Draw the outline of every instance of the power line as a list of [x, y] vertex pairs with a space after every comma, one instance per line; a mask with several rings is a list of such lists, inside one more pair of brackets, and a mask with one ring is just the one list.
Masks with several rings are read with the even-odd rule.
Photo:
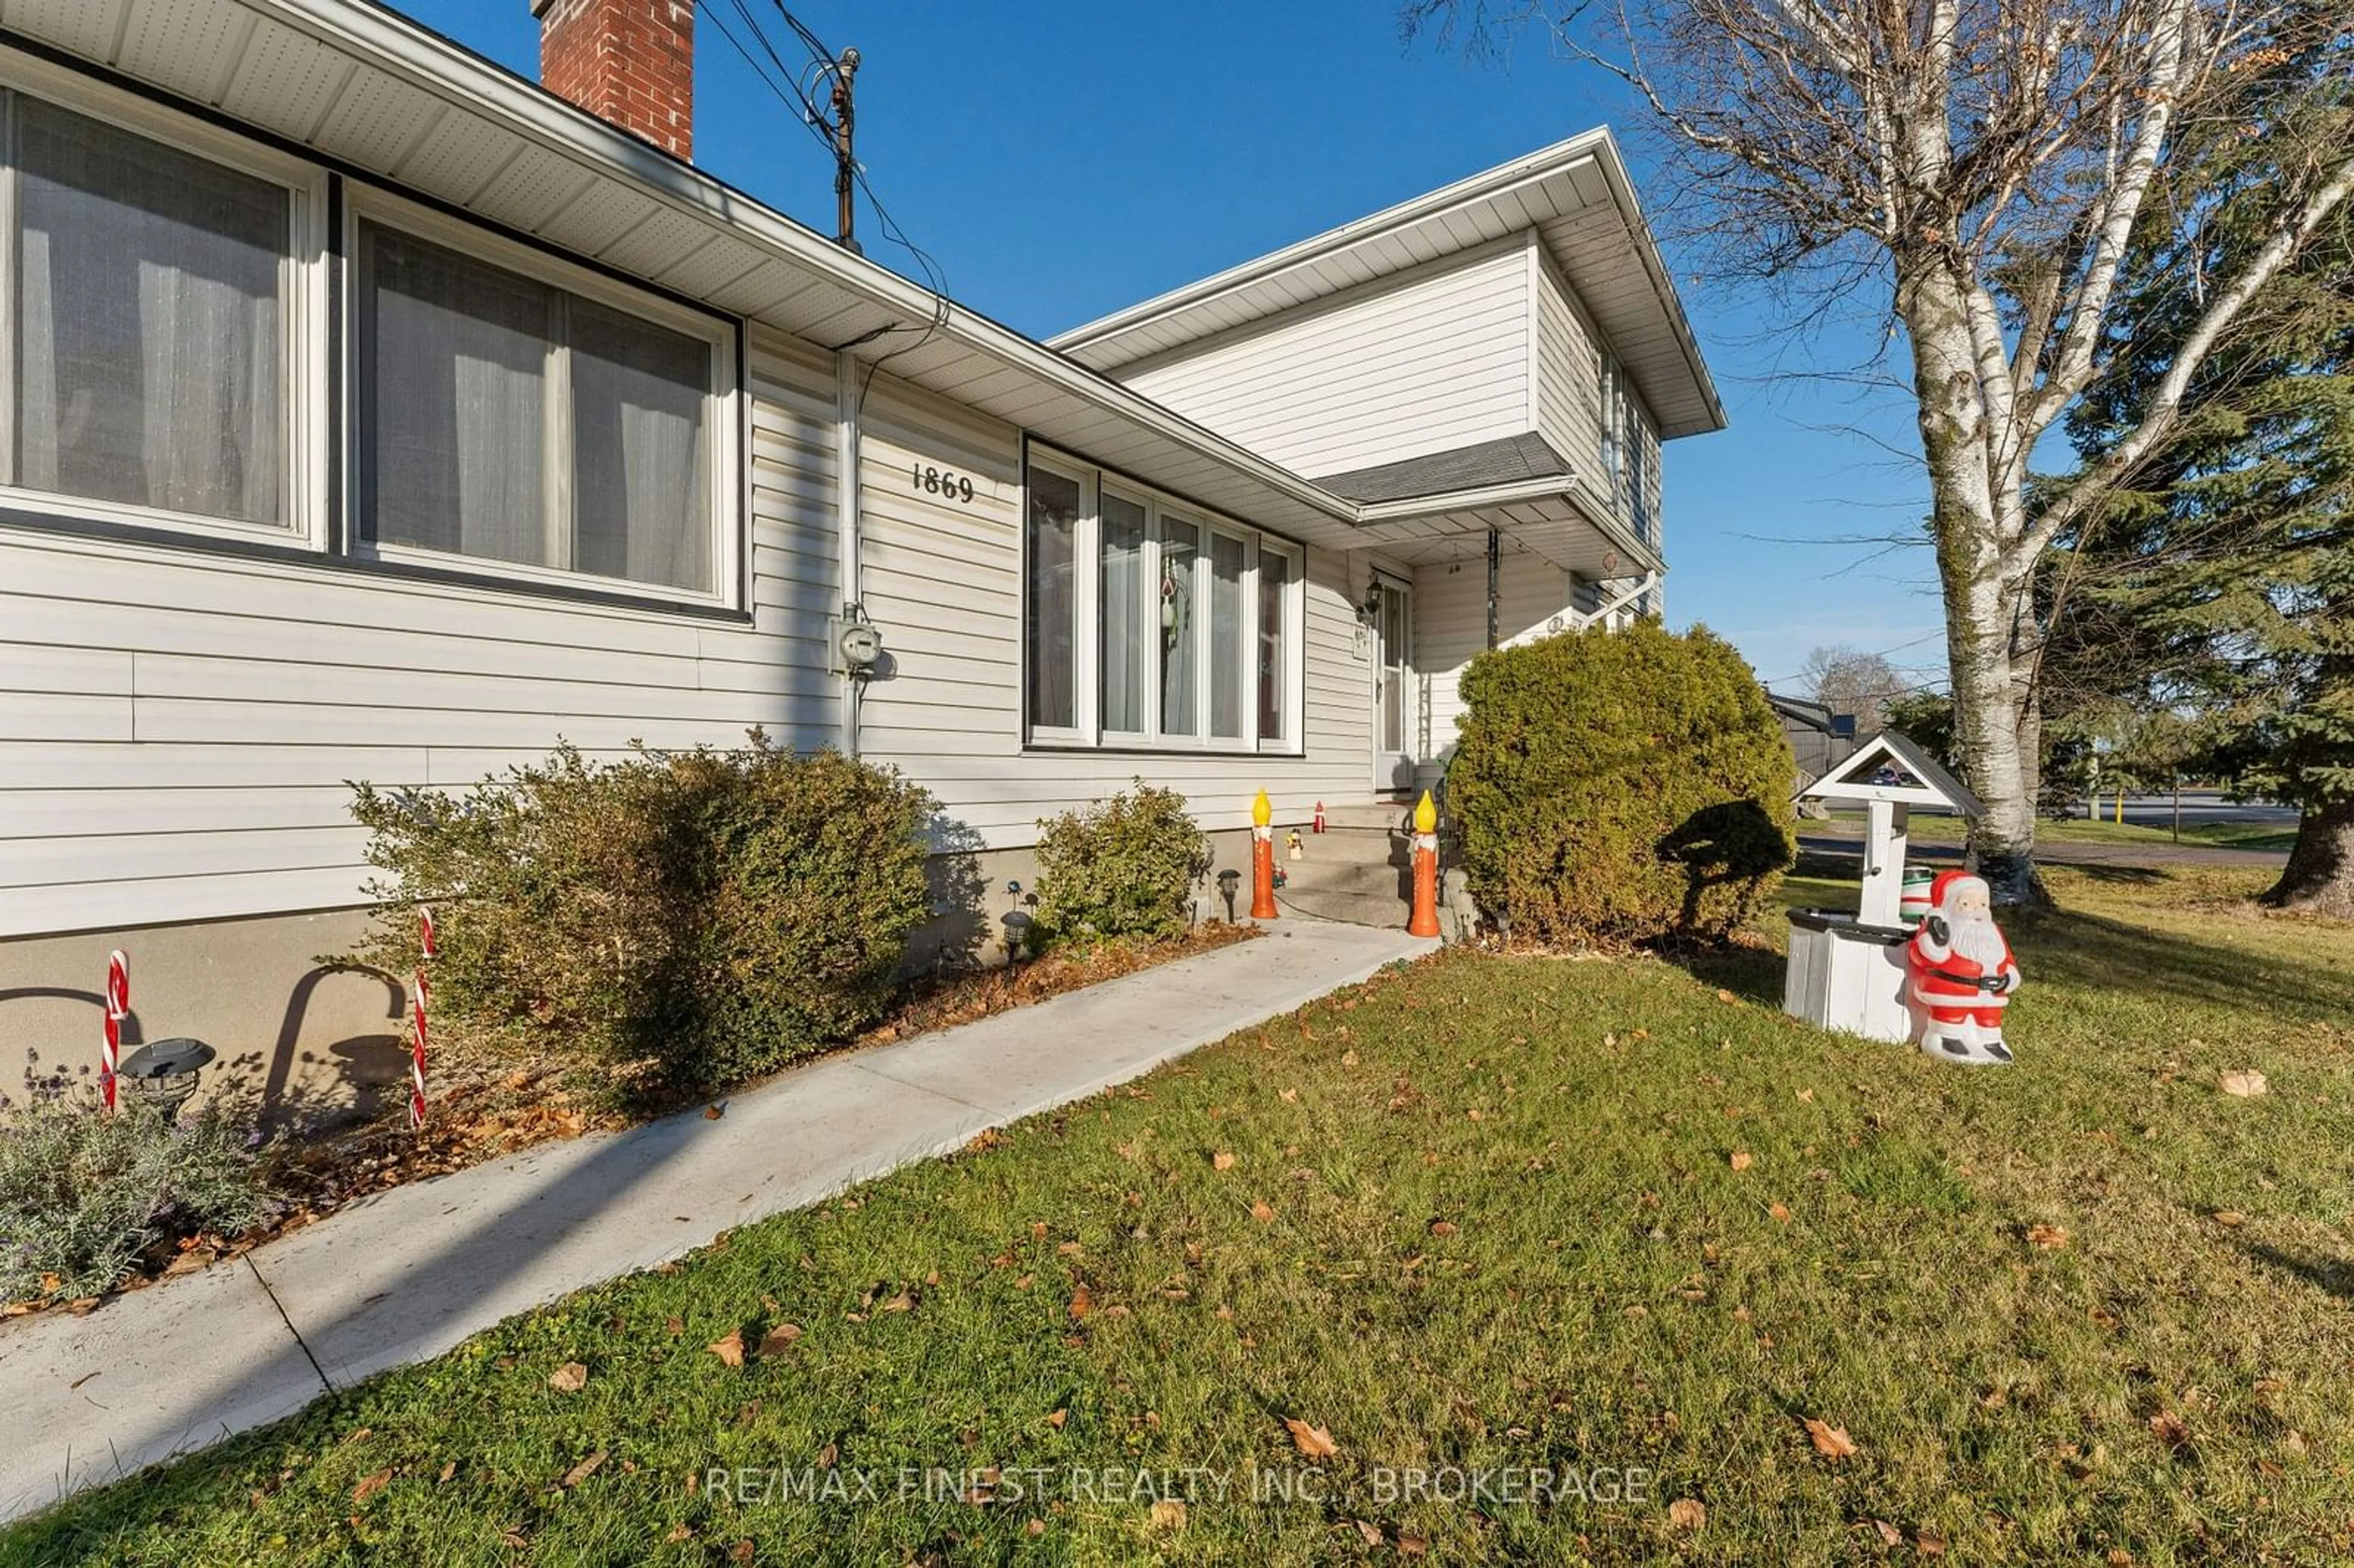
[[761, 81], [787, 108], [797, 110], [803, 123], [846, 169], [874, 211], [885, 238], [907, 251], [916, 263], [934, 305], [920, 329], [894, 321], [836, 347], [836, 352], [899, 333], [917, 332], [917, 339], [871, 360], [862, 382], [859, 401], [862, 408], [875, 372], [887, 361], [918, 350], [946, 325], [950, 307], [945, 268], [909, 236], [883, 202], [863, 165], [846, 155], [837, 139], [837, 126], [817, 104], [814, 87], [831, 73], [847, 83], [843, 72], [855, 63], [840, 58], [779, 0], [771, 0], [777, 12], [811, 58], [799, 73], [790, 69], [746, 0], [728, 0], [738, 19], [775, 73], [737, 36], [716, 6], [705, 6], [705, 12]]

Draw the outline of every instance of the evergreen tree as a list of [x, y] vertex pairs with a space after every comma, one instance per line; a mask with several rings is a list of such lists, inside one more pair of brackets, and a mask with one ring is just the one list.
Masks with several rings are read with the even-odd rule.
[[[2094, 713], [2104, 705], [2171, 708], [2205, 726], [2216, 768], [2241, 785], [2299, 805], [2305, 813], [2288, 867], [2268, 901], [2354, 917], [2354, 225], [2343, 211], [2209, 355], [2186, 395], [2183, 421], [2072, 539], [2042, 590], [2052, 630], [2045, 669], [2054, 703]], [[2136, 246], [2115, 323], [2114, 368], [2071, 417], [2070, 430], [2090, 467], [2128, 429], [2203, 311], [2206, 285], [2265, 243], [2281, 219], [2279, 191], [2304, 167], [2354, 142], [2354, 61], [2341, 39], [2272, 51], [2238, 85], [2238, 112], [2213, 116], [2200, 128], [2199, 154], [2173, 170], [2162, 216]], [[2297, 37], [2297, 15], [2320, 8], [2308, 0], [2277, 8], [2284, 39]]]

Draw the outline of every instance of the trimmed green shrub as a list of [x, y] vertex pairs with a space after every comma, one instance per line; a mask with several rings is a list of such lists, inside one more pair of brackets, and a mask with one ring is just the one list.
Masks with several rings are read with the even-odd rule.
[[209, 1230], [231, 1235], [260, 1221], [270, 1209], [239, 1127], [217, 1103], [191, 1109], [172, 1126], [154, 1107], [129, 1098], [110, 1117], [87, 1094], [36, 1097], [0, 1115], [0, 1301], [91, 1297], [119, 1285], [144, 1253], [167, 1241]]
[[355, 817], [369, 829], [381, 924], [360, 959], [405, 975], [419, 960], [415, 908], [434, 907], [439, 951], [431, 970], [436, 1014], [568, 1047], [597, 1065], [618, 1101], [647, 1105], [724, 1087], [845, 1039], [877, 1018], [890, 999], [909, 936], [929, 916], [924, 832], [935, 813], [931, 797], [896, 773], [824, 750], [797, 757], [754, 730], [743, 748], [663, 754], [640, 747], [627, 759], [593, 766], [567, 745], [544, 765], [515, 768], [461, 795], [355, 787]]
[[1028, 940], [1033, 948], [1129, 937], [1154, 939], [1182, 936], [1190, 928], [1192, 891], [1213, 863], [1208, 837], [1185, 811], [1182, 795], [1137, 779], [1131, 789], [1078, 810], [1040, 821], [1038, 899]]
[[1793, 853], [1795, 762], [1764, 691], [1735, 650], [1702, 628], [1676, 635], [1646, 620], [1623, 631], [1571, 632], [1477, 656], [1461, 679], [1467, 710], [1446, 783], [1472, 896], [1511, 936], [1548, 942], [1589, 938], [1627, 942], [1724, 934], [1748, 921], [1770, 897]]

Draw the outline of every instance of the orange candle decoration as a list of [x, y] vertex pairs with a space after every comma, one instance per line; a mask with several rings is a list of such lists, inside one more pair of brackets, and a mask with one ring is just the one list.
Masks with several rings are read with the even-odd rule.
[[1410, 935], [1427, 938], [1441, 935], [1436, 911], [1437, 888], [1437, 811], [1430, 793], [1426, 789], [1415, 810], [1413, 848], [1413, 904], [1407, 929]]
[[1263, 788], [1257, 793], [1252, 805], [1253, 829], [1253, 874], [1254, 890], [1251, 917], [1256, 920], [1274, 919], [1278, 916], [1274, 896], [1274, 850], [1271, 822], [1271, 802]]

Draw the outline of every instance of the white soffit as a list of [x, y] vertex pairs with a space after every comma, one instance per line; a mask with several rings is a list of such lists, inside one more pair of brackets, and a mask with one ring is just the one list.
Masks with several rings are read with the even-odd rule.
[[1343, 549], [1357, 542], [1352, 504], [1013, 331], [959, 306], [917, 345], [935, 306], [929, 292], [876, 263], [853, 256], [779, 212], [624, 133], [374, 0], [0, 0], [0, 45], [21, 39], [82, 58], [170, 96], [214, 110], [400, 187], [415, 188], [491, 222], [827, 348], [895, 324], [907, 329], [873, 341], [866, 356], [893, 352], [887, 373], [1223, 511], [1315, 545]]

